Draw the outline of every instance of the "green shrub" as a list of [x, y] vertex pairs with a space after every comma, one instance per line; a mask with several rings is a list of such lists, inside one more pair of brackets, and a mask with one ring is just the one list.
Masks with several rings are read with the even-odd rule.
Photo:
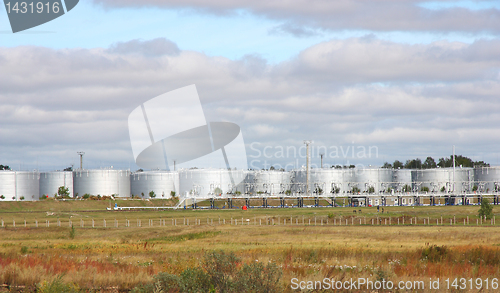
[[444, 258], [448, 253], [448, 248], [445, 246], [438, 246], [434, 245], [422, 249], [421, 255], [421, 259], [424, 260], [431, 262], [435, 262], [434, 263], [442, 261]]
[[491, 219], [493, 216], [493, 211], [492, 213], [493, 207], [486, 198], [482, 198], [481, 202], [481, 206], [478, 212], [479, 217], [483, 217], [484, 219], [485, 215], [487, 219]]
[[221, 250], [206, 253], [201, 267], [191, 268], [186, 269], [178, 276], [167, 273], [160, 273], [153, 277], [153, 282], [135, 287], [131, 292], [140, 293], [173, 292], [186, 292], [191, 293], [200, 292], [251, 292], [256, 293], [281, 292], [283, 288], [280, 287], [280, 280], [282, 276], [282, 271], [278, 266], [272, 263], [265, 265], [258, 263], [245, 264], [238, 270], [240, 259], [232, 253], [228, 254]]
[[246, 263], [241, 270], [237, 274], [234, 287], [235, 292], [252, 292], [254, 293], [281, 292], [282, 290], [279, 285], [282, 274], [282, 272], [277, 265], [273, 263], [269, 263], [265, 266], [261, 263], [252, 263], [248, 265]]
[[163, 272], [154, 276], [155, 291], [157, 291], [161, 290], [165, 292], [182, 292], [183, 290], [182, 282], [180, 277], [175, 275]]
[[221, 250], [209, 252], [205, 255], [204, 260], [202, 265], [204, 269], [207, 273], [209, 277], [211, 283], [218, 292], [229, 292], [232, 285], [230, 281], [235, 274], [237, 265], [240, 261], [232, 252], [228, 254]]
[[39, 284], [38, 284], [36, 292], [43, 293], [75, 293], [80, 291], [78, 287], [72, 284], [64, 284], [62, 281], [62, 276], [59, 276], [56, 278], [51, 282], [44, 281]]
[[188, 268], [181, 273], [180, 278], [182, 286], [182, 292], [208, 292], [212, 289], [214, 289], [210, 282], [210, 277], [200, 268]]

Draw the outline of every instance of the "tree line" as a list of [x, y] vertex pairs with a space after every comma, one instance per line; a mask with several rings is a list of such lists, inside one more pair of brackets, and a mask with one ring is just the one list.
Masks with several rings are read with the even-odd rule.
[[[382, 168], [407, 169], [425, 169], [453, 167], [453, 157], [451, 154], [449, 158], [439, 158], [437, 164], [433, 157], [427, 157], [424, 162], [419, 158], [408, 160], [404, 163], [396, 159], [393, 164], [385, 162]], [[460, 155], [455, 155], [455, 166], [470, 167], [490, 167], [490, 164], [483, 161], [474, 161], [467, 157]]]

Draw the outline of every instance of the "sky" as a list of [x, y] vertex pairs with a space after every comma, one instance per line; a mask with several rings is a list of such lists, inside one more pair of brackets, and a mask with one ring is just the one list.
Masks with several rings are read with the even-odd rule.
[[189, 0], [82, 0], [73, 10], [55, 20], [22, 32], [12, 33], [5, 8], [0, 9], [0, 163], [16, 170], [59, 170], [79, 163], [77, 152], [84, 151], [84, 168], [137, 169], [128, 132], [128, 116], [139, 105], [161, 94], [192, 84], [196, 85], [207, 121], [232, 121], [240, 126], [247, 153], [249, 167], [256, 168], [283, 167], [298, 168], [305, 164], [303, 140], [312, 140], [312, 163], [319, 166], [322, 153], [324, 165], [353, 164], [360, 166], [380, 166], [386, 161], [448, 157], [454, 144], [456, 153], [500, 166], [500, 2], [494, 1], [341, 0], [213, 1]]

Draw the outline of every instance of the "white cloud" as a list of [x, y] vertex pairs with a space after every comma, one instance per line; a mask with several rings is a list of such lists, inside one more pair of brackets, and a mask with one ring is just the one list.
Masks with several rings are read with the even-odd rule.
[[257, 56], [246, 56], [240, 60], [209, 56], [198, 52], [180, 50], [174, 54], [151, 54], [158, 43], [177, 46], [167, 40], [124, 42], [133, 45], [134, 50], [86, 49], [64, 49], [58, 50], [36, 47], [0, 48], [1, 71], [0, 76], [0, 111], [1, 163], [17, 167], [21, 162], [64, 168], [69, 162], [77, 163], [76, 151], [85, 151], [90, 167], [108, 166], [125, 167], [133, 160], [127, 129], [127, 115], [140, 104], [160, 94], [195, 83], [209, 121], [230, 121], [240, 125], [247, 146], [254, 140], [266, 145], [301, 145], [303, 139], [313, 139], [317, 144], [336, 145], [359, 143], [378, 146], [381, 157], [365, 163], [380, 164], [382, 160], [405, 159], [409, 156], [448, 155], [450, 144], [456, 144], [463, 155], [486, 154], [482, 159], [494, 162], [500, 138], [500, 122], [497, 114], [500, 110], [499, 90], [500, 42], [483, 40], [471, 44], [440, 42], [424, 45], [405, 45], [370, 38], [333, 40], [310, 47], [290, 60], [274, 65]]
[[[181, 9], [203, 13], [208, 13], [218, 15], [227, 15], [236, 14], [240, 11], [248, 11], [256, 15], [285, 22], [275, 30], [279, 31], [285, 31], [301, 37], [315, 32], [309, 28], [319, 28], [329, 30], [347, 30], [351, 29], [360, 30], [385, 31], [420, 31], [443, 32], [457, 31], [470, 33], [475, 32], [491, 32], [497, 35], [500, 31], [500, 10], [494, 8], [474, 10], [461, 7], [449, 7], [437, 10], [428, 9], [418, 5], [427, 2], [420, 0], [386, 0], [382, 1], [364, 0], [344, 0], [340, 1], [322, 0], [311, 1], [305, 0], [281, 1], [245, 0], [234, 1], [220, 0], [205, 1], [199, 0], [94, 0], [94, 2], [107, 8], [138, 7], [156, 7], [170, 9]], [[447, 1], [434, 1], [438, 3], [447, 3]]]

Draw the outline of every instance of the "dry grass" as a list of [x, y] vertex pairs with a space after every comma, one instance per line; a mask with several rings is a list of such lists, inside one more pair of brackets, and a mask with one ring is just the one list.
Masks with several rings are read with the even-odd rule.
[[[283, 291], [290, 291], [290, 278], [316, 281], [325, 278], [339, 279], [366, 277], [374, 279], [384, 277], [394, 281], [425, 280], [432, 278], [479, 277], [485, 279], [499, 276], [500, 260], [500, 227], [487, 225], [477, 227], [472, 220], [478, 207], [422, 207], [414, 208], [390, 207], [384, 215], [377, 214], [375, 209], [362, 209], [362, 218], [391, 217], [393, 226], [377, 225], [332, 226], [332, 219], [352, 219], [352, 209], [256, 209], [246, 212], [240, 210], [144, 212], [86, 212], [57, 209], [54, 216], [47, 216], [45, 212], [33, 213], [19, 212], [9, 213], [7, 217], [16, 219], [16, 229], [8, 222], [5, 212], [1, 216], [8, 225], [0, 230], [0, 283], [11, 285], [23, 285], [28, 292], [44, 281], [50, 281], [61, 276], [64, 283], [72, 283], [85, 290], [96, 289], [129, 290], [139, 284], [151, 281], [153, 276], [161, 271], [178, 274], [188, 267], [198, 266], [205, 252], [218, 249], [234, 252], [244, 263], [257, 262], [276, 262], [283, 270]], [[411, 217], [440, 219], [441, 215], [447, 219], [456, 218], [457, 226], [423, 226], [395, 225], [394, 219], [405, 217], [405, 221]], [[75, 238], [70, 239], [69, 215], [76, 229]], [[469, 215], [471, 224], [465, 227], [458, 221]], [[302, 225], [302, 218], [305, 223], [316, 218], [317, 226]], [[275, 219], [275, 225], [264, 225], [267, 219]], [[238, 226], [230, 225], [231, 218], [238, 219]], [[80, 229], [79, 220], [85, 218], [85, 227]], [[149, 218], [155, 219], [154, 226], [148, 227]], [[102, 228], [102, 219], [107, 219], [108, 227]], [[219, 216], [226, 221], [226, 225], [219, 225]], [[160, 218], [166, 221], [167, 226], [159, 226]], [[251, 221], [241, 226], [241, 217]], [[32, 226], [35, 218], [39, 221], [39, 228]], [[91, 219], [100, 224], [91, 229]], [[45, 219], [50, 219], [51, 227], [45, 227]], [[57, 216], [62, 222], [61, 228], [56, 225]], [[136, 227], [137, 218], [142, 221], [142, 227]], [[177, 219], [178, 226], [171, 226], [172, 219]], [[119, 223], [119, 228], [113, 227], [115, 217]], [[190, 219], [190, 226], [183, 225], [185, 219]], [[24, 228], [24, 217], [31, 224]], [[128, 218], [132, 227], [124, 227]], [[334, 218], [328, 218], [328, 213], [334, 213]], [[202, 225], [192, 225], [199, 219]], [[283, 218], [287, 218], [287, 225], [283, 225]], [[320, 226], [320, 219], [324, 219], [324, 225]], [[290, 225], [290, 216], [295, 224]]]

